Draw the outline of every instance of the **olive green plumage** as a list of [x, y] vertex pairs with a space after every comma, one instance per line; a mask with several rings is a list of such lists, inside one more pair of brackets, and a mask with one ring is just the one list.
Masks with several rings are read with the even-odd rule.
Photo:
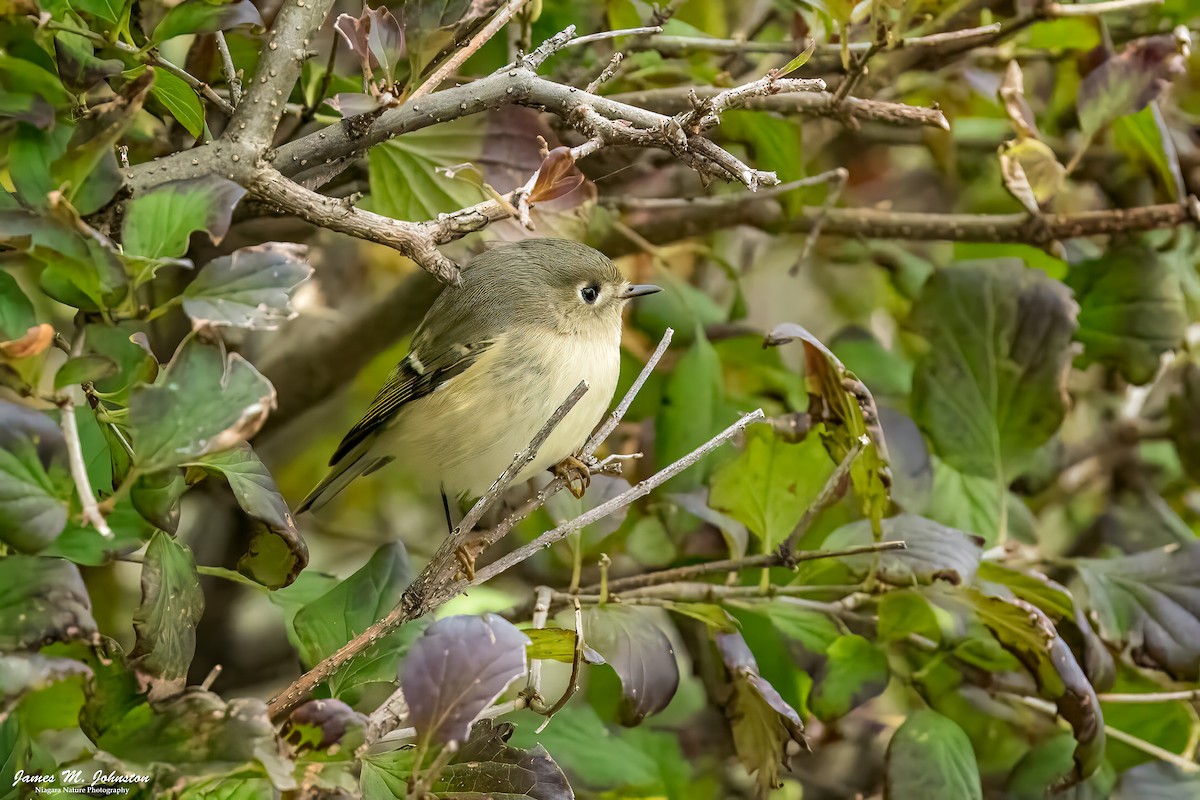
[[589, 391], [559, 425], [518, 481], [552, 465], [578, 450], [607, 409], [618, 381], [621, 311], [627, 299], [657, 290], [657, 286], [631, 286], [612, 262], [592, 248], [569, 240], [535, 239], [496, 247], [476, 257], [462, 272], [462, 285], [444, 289], [416, 330], [409, 354], [396, 368], [359, 423], [350, 430], [330, 461], [331, 472], [298, 507], [298, 512], [322, 506], [355, 478], [396, 460], [428, 484], [456, 496], [480, 496], [581, 380], [589, 381]]

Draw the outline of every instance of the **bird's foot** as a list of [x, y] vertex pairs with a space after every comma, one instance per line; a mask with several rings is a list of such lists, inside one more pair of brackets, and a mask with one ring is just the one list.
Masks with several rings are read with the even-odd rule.
[[455, 554], [459, 564], [460, 574], [469, 582], [473, 581], [475, 577], [475, 559], [478, 553], [467, 543], [456, 547]]
[[573, 497], [580, 500], [591, 483], [591, 470], [589, 464], [574, 454], [565, 458], [553, 467], [553, 471], [556, 476], [566, 481], [566, 487]]

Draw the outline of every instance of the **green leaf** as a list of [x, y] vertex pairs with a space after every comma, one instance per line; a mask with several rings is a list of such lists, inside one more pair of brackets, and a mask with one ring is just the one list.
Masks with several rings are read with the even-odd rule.
[[1180, 360], [1171, 371], [1169, 378], [1178, 382], [1179, 389], [1168, 398], [1169, 433], [1186, 474], [1194, 480], [1200, 479], [1200, 365], [1190, 360]]
[[[655, 426], [656, 435], [655, 462], [660, 469], [684, 456], [719, 432], [726, 421], [726, 413], [722, 403], [722, 381], [720, 360], [712, 346], [699, 331], [691, 348], [680, 360], [667, 378]], [[674, 479], [672, 486], [675, 491], [684, 491], [701, 486], [714, 467], [714, 461], [709, 456]]]
[[54, 33], [54, 49], [56, 63], [60, 77], [64, 86], [76, 93], [86, 92], [99, 82], [120, 72], [123, 68], [123, 63], [117, 59], [102, 59], [95, 56], [94, 48], [90, 40], [80, 34], [64, 31]]
[[204, 611], [204, 597], [190, 550], [160, 530], [152, 538], [144, 557], [141, 580], [142, 600], [132, 619], [137, 639], [131, 655], [133, 665], [141, 672], [149, 674], [175, 691], [182, 690], [196, 648], [196, 627]]
[[155, 29], [151, 38], [153, 42], [160, 43], [179, 35], [209, 33], [228, 30], [242, 26], [263, 27], [263, 21], [257, 9], [250, 0], [234, 0], [230, 2], [214, 2], [210, 0], [185, 0], [185, 2], [171, 8]]
[[[981, 539], [916, 515], [903, 514], [882, 521], [882, 542], [904, 541], [905, 549], [884, 551], [877, 555], [867, 554], [842, 557], [841, 561], [856, 576], [865, 577], [877, 559], [877, 578], [894, 586], [907, 586], [943, 581], [956, 585], [967, 584], [972, 581], [982, 556]], [[827, 537], [822, 547], [832, 550], [867, 544], [872, 541], [869, 520], [860, 520], [841, 527]]]
[[129, 4], [120, 0], [73, 0], [72, 7], [76, 10], [96, 17], [110, 23], [120, 25], [127, 17]]
[[[558, 628], [544, 628], [538, 629], [526, 628], [521, 631], [531, 640], [526, 650], [528, 660], [553, 660], [569, 664], [573, 663], [576, 643], [576, 632], [570, 629]], [[583, 659], [586, 664], [601, 664], [605, 663], [603, 658], [591, 648], [585, 645]]]
[[776, 547], [789, 535], [807, 508], [812, 504], [835, 467], [817, 437], [809, 437], [798, 444], [790, 444], [779, 438], [769, 426], [758, 425], [747, 428], [745, 448], [736, 459], [723, 466], [713, 477], [709, 503], [715, 508], [744, 523], [760, 540], [764, 552]]
[[716, 644], [730, 677], [733, 691], [725, 710], [730, 720], [735, 746], [739, 759], [747, 771], [755, 774], [760, 794], [764, 796], [780, 785], [780, 766], [788, 767], [787, 745], [791, 741], [807, 748], [799, 715], [759, 673], [757, 662], [741, 634], [726, 633], [716, 635]]
[[180, 511], [179, 502], [186, 487], [183, 474], [179, 469], [173, 468], [153, 473], [136, 475], [130, 491], [130, 499], [134, 507], [146, 522], [161, 530], [174, 533], [178, 526]]
[[985, 595], [977, 589], [969, 589], [963, 594], [973, 607], [980, 621], [990, 629], [1002, 646], [1016, 657], [1032, 675], [1042, 696], [1054, 701], [1059, 714], [1072, 726], [1077, 744], [1074, 755], [1076, 769], [1068, 781], [1074, 783], [1089, 777], [1099, 769], [1105, 753], [1105, 729], [1096, 692], [1051, 621], [1037, 607], [1018, 599], [1008, 599]]
[[900, 800], [919, 797], [923, 800], [983, 800], [979, 773], [971, 743], [965, 732], [950, 719], [928, 709], [922, 709], [910, 714], [893, 735], [888, 747], [886, 761], [885, 797]]
[[775, 327], [764, 340], [764, 346], [778, 346], [798, 339], [802, 343], [805, 356], [805, 383], [809, 398], [808, 414], [813, 425], [819, 423], [820, 439], [835, 462], [841, 463], [857, 445], [863, 449], [850, 467], [850, 478], [863, 512], [871, 522], [876, 537], [880, 534], [880, 522], [890, 505], [891, 475], [878, 410], [870, 390], [821, 342], [803, 327], [789, 322]]
[[43, 413], [0, 399], [0, 540], [19, 551], [37, 552], [53, 542], [65, 528], [68, 518], [68, 501], [73, 487], [67, 474], [67, 453], [64, 439], [57, 425]]
[[11, 555], [0, 559], [0, 652], [33, 648], [55, 641], [68, 641], [94, 636], [98, 630], [91, 613], [90, 599], [78, 568], [70, 562], [59, 559]]
[[168, 182], [136, 197], [128, 203], [123, 228], [124, 252], [129, 255], [153, 259], [181, 257], [187, 253], [191, 233], [206, 230], [214, 244], [219, 244], [228, 230], [234, 208], [245, 193], [245, 188], [214, 174], [199, 178]]
[[38, 324], [33, 306], [12, 275], [0, 269], [0, 342], [12, 341], [21, 338], [31, 328]]
[[74, 129], [65, 152], [51, 164], [51, 173], [56, 187], [65, 186], [65, 193], [80, 215], [86, 216], [106, 205], [123, 182], [116, 163], [115, 147], [141, 110], [153, 80], [153, 74], [149, 71], [121, 86], [121, 91], [113, 99], [92, 108], [90, 114], [82, 119]]
[[1164, 147], [1163, 136], [1157, 123], [1154, 108], [1148, 107], [1136, 113], [1118, 118], [1112, 125], [1113, 142], [1116, 148], [1136, 163], [1147, 164], [1154, 168], [1160, 179], [1162, 189], [1167, 196], [1173, 197], [1176, 190], [1176, 178], [1170, 159]]
[[1121, 116], [1134, 113], [1145, 107], [1168, 87], [1172, 78], [1186, 69], [1185, 60], [1180, 51], [1184, 47], [1171, 33], [1134, 39], [1119, 54], [1110, 57], [1088, 74], [1081, 84], [1077, 97], [1077, 106], [1082, 133], [1089, 138]]
[[54, 385], [56, 390], [61, 390], [66, 387], [86, 383], [91, 383], [101, 379], [118, 373], [119, 367], [116, 362], [105, 356], [93, 354], [71, 357], [55, 373]]
[[841, 636], [829, 646], [827, 653], [828, 659], [820, 674], [815, 677], [815, 684], [809, 700], [810, 707], [816, 716], [826, 721], [838, 718], [884, 691], [891, 676], [886, 655], [867, 639], [856, 635]]
[[205, 126], [205, 116], [204, 109], [196, 92], [182, 79], [164, 70], [160, 69], [155, 71], [155, 81], [151, 93], [192, 136], [198, 138], [203, 134]]
[[912, 633], [934, 642], [940, 642], [942, 638], [942, 631], [935, 611], [927, 599], [915, 590], [900, 590], [889, 592], [881, 597], [878, 604], [878, 637], [884, 641], [905, 641]]
[[372, 210], [395, 219], [417, 221], [436, 219], [437, 215], [472, 205], [482, 199], [481, 192], [467, 182], [452, 179], [437, 173], [437, 168], [453, 166], [473, 159], [483, 152], [483, 119], [468, 117], [454, 122], [415, 131], [410, 135], [395, 138], [374, 147], [368, 152], [368, 168], [371, 193], [369, 204]]
[[[293, 625], [300, 647], [301, 661], [309, 668], [331, 654], [386, 614], [399, 603], [401, 595], [413, 577], [403, 545], [396, 542], [381, 546], [363, 567], [318, 598], [308, 603], [295, 614]], [[380, 640], [357, 659], [330, 679], [328, 688], [334, 697], [342, 697], [349, 691], [365, 683], [394, 681], [401, 658], [421, 631], [421, 626], [410, 624]]]
[[1148, 247], [1135, 244], [1114, 247], [1101, 258], [1073, 265], [1066, 282], [1074, 291], [1081, 308], [1076, 338], [1084, 345], [1083, 364], [1099, 362], [1116, 369], [1133, 384], [1146, 384], [1157, 372], [1161, 355], [1181, 346], [1188, 323], [1182, 290], [1177, 274]]
[[1020, 262], [1005, 260], [956, 265], [933, 273], [913, 311], [913, 321], [929, 342], [930, 350], [915, 367], [913, 392], [914, 419], [930, 438], [939, 456], [957, 470], [1004, 481], [1015, 476], [1036, 450], [1058, 429], [1066, 409], [1062, 386], [1070, 363], [1070, 341], [1075, 329], [1076, 308], [1064, 286], [1037, 271], [1025, 269]]
[[275, 402], [275, 392], [270, 383], [238, 354], [224, 355], [220, 349], [202, 343], [191, 335], [182, 344], [154, 384], [136, 387], [130, 395], [129, 419], [137, 468], [148, 473], [184, 464], [206, 454], [229, 449], [257, 432]]
[[826, 614], [801, 605], [790, 598], [782, 597], [763, 603], [746, 604], [739, 606], [764, 617], [786, 638], [799, 642], [809, 651], [816, 654], [825, 653], [832, 644], [841, 636], [842, 632], [834, 621]]
[[150, 349], [147, 337], [134, 322], [126, 321], [116, 325], [92, 324], [87, 326], [85, 336], [88, 349], [101, 356], [110, 359], [118, 365], [118, 372], [112, 376], [95, 379], [95, 390], [105, 398], [121, 405], [127, 404], [130, 389], [136, 384], [153, 382], [159, 373], [159, 364]]
[[275, 242], [258, 246], [239, 249], [230, 255], [215, 259], [204, 267], [183, 292], [183, 308], [197, 325], [238, 327], [272, 331], [294, 314], [290, 306], [290, 292], [311, 275], [312, 269], [303, 258], [305, 251], [302, 246]]
[[[223, 477], [228, 483], [241, 509], [263, 527], [248, 551], [238, 562], [239, 572], [272, 589], [291, 584], [308, 563], [308, 549], [271, 474], [247, 443], [243, 443], [229, 450], [201, 457], [193, 466], [197, 469]], [[189, 472], [189, 480], [195, 476]]]
[[924, 513], [931, 520], [982, 538], [985, 547], [990, 547], [1000, 539], [1001, 515], [1006, 515], [1004, 520], [1008, 533], [1022, 540], [1033, 540], [1034, 518], [1028, 506], [1005, 485], [992, 478], [963, 473], [934, 456], [932, 460], [933, 480], [929, 503]]

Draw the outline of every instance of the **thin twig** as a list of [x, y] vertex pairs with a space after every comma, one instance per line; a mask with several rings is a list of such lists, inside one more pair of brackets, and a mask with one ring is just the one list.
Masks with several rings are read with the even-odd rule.
[[1065, 4], [1057, 3], [1047, 3], [1044, 13], [1048, 18], [1055, 18], [1093, 16], [1126, 11], [1138, 8], [1163, 4], [1165, 0], [1102, 0], [1098, 2], [1092, 2]]
[[691, 466], [738, 434], [750, 424], [763, 419], [763, 412], [759, 409], [743, 416], [719, 434], [677, 461], [618, 495], [573, 519], [539, 536], [531, 542], [512, 551], [486, 567], [478, 571], [472, 585], [478, 585], [507, 570], [576, 531], [580, 530], [643, 497], [655, 488]]
[[544, 424], [525, 449], [515, 455], [512, 461], [502, 474], [496, 479], [486, 493], [480, 497], [464, 517], [455, 531], [455, 536], [462, 537], [470, 533], [484, 514], [503, 494], [514, 478], [532, 462], [543, 444], [589, 389], [588, 381], [582, 379]]
[[1127, 704], [1172, 702], [1177, 701], [1195, 701], [1200, 700], [1200, 690], [1180, 690], [1178, 691], [1168, 691], [1144, 693], [1104, 693], [1098, 694], [1098, 698], [1101, 702]]
[[[237, 74], [224, 33], [218, 30], [215, 34], [216, 44], [221, 57], [224, 74], [228, 85], [233, 107], [240, 103], [242, 91], [241, 81]], [[334, 37], [334, 46], [336, 47], [337, 37]]]
[[[626, 592], [640, 588], [680, 582], [707, 575], [718, 574], [768, 567], [785, 566], [783, 557], [777, 552], [741, 558], [707, 562], [610, 580], [608, 589], [615, 592]], [[790, 561], [795, 564], [811, 560], [846, 557], [905, 549], [905, 543], [901, 541], [889, 541], [835, 550], [800, 551], [792, 555]], [[598, 591], [598, 585], [591, 585], [580, 590], [585, 593]]]
[[785, 564], [791, 563], [796, 554], [796, 544], [805, 533], [820, 513], [839, 499], [844, 491], [842, 485], [857, 458], [868, 442], [859, 439], [834, 470], [813, 502], [805, 511], [793, 530], [781, 545], [778, 551]]
[[457, 50], [427, 79], [407, 98], [410, 103], [427, 95], [440, 86], [442, 82], [452, 76], [465, 61], [485, 44], [519, 11], [524, 7], [530, 0], [509, 0], [495, 16], [469, 40], [467, 44]]
[[623, 58], [623, 53], [617, 52], [612, 57], [609, 63], [599, 75], [587, 85], [584, 91], [589, 94], [594, 94], [602, 84], [612, 78]]
[[574, 47], [593, 43], [599, 41], [628, 36], [651, 36], [661, 33], [664, 28], [658, 25], [599, 32], [572, 39], [566, 43], [565, 47]]
[[815, 177], [824, 178], [831, 184], [820, 214], [806, 237], [800, 256], [789, 270], [789, 275], [794, 277], [808, 261], [814, 249], [828, 215], [829, 210], [835, 206], [840, 199], [849, 178], [849, 171], [842, 166]]
[[667, 350], [672, 340], [674, 331], [668, 326], [656, 348], [631, 386], [616, 408], [588, 440], [582, 451], [584, 455], [592, 455], [602, 442], [606, 440], [623, 418], [629, 408]]
[[65, 398], [59, 404], [61, 411], [61, 425], [68, 453], [70, 470], [81, 504], [81, 516], [85, 524], [92, 524], [103, 537], [113, 539], [113, 533], [100, 510], [88, 476], [72, 400]]
[[[694, 52], [707, 52], [736, 54], [755, 53], [765, 53], [792, 55], [804, 48], [801, 42], [767, 42], [680, 36], [660, 36], [649, 41], [649, 46], [667, 55], [684, 55]], [[988, 25], [952, 31], [900, 39], [886, 47], [888, 51], [910, 48], [938, 46], [950, 41], [961, 41], [989, 37], [1000, 31], [1001, 26], [998, 22]], [[850, 42], [847, 49], [852, 53], [860, 53], [871, 49], [873, 42]], [[818, 52], [834, 55], [840, 54], [841, 45], [818, 45]]]

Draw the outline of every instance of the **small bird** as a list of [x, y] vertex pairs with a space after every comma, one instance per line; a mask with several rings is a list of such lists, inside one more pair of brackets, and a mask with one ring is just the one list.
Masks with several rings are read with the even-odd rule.
[[514, 483], [558, 464], [587, 481], [587, 467], [574, 457], [609, 407], [619, 378], [622, 310], [629, 299], [661, 291], [656, 285], [631, 285], [608, 258], [588, 246], [566, 239], [533, 239], [497, 247], [478, 256], [462, 270], [462, 286], [446, 288], [430, 308], [414, 335], [410, 351], [393, 372], [362, 418], [345, 437], [330, 460], [331, 472], [301, 503], [296, 513], [320, 508], [358, 476], [368, 474], [395, 460], [441, 493], [451, 531], [448, 496], [463, 500], [482, 496], [582, 379], [590, 384], [587, 392], [555, 429]]

